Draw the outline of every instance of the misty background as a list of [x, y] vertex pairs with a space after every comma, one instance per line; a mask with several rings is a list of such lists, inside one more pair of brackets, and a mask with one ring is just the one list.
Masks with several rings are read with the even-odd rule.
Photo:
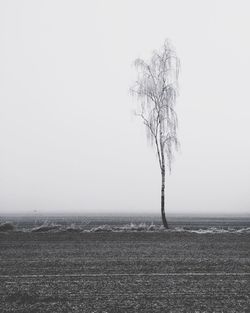
[[250, 104], [249, 81], [250, 66], [249, 1], [202, 1], [198, 0], [182, 1], [137, 0], [121, 1], [75, 1], [12, 1], [2, 0], [0, 4], [0, 213], [31, 213], [35, 210], [40, 213], [129, 213], [160, 213], [160, 172], [154, 149], [148, 145], [143, 122], [132, 113], [138, 104], [128, 93], [137, 75], [132, 63], [137, 57], [149, 59], [153, 49], [159, 49], [167, 37], [171, 40], [181, 61], [180, 92], [176, 108], [179, 118], [179, 138], [182, 150], [176, 156], [171, 176], [166, 178], [166, 214], [250, 214], [250, 122]]

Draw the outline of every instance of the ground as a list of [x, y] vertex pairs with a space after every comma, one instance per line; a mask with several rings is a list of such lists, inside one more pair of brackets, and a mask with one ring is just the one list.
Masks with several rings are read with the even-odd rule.
[[181, 232], [145, 232], [71, 233], [65, 232], [52, 232], [42, 233], [20, 232], [0, 233], [0, 313], [13, 312], [17, 313], [34, 312], [38, 313], [77, 312], [152, 312], [199, 313], [206, 312], [245, 313], [250, 312], [250, 233], [200, 234]]

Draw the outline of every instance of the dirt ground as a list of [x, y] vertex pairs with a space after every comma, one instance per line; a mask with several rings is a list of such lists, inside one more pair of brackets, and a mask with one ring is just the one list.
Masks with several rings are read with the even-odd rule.
[[14, 312], [18, 313], [33, 312], [41, 313], [74, 312], [152, 312], [198, 313], [205, 312], [250, 313], [250, 234], [197, 234], [172, 232], [96, 233], [70, 233], [66, 232], [52, 233], [32, 233], [15, 232], [11, 233], [0, 233], [0, 313]]

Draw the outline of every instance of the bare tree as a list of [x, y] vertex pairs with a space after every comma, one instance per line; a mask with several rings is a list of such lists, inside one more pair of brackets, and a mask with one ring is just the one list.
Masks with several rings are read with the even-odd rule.
[[178, 149], [177, 130], [178, 122], [176, 113], [174, 109], [178, 92], [178, 80], [180, 63], [175, 51], [169, 42], [165, 41], [163, 47], [158, 51], [153, 52], [150, 62], [148, 63], [141, 59], [135, 60], [135, 66], [138, 73], [138, 77], [133, 88], [131, 88], [132, 94], [136, 96], [140, 103], [140, 111], [135, 114], [140, 116], [146, 127], [147, 132], [147, 136], [151, 143], [155, 146], [159, 163], [161, 174], [161, 216], [164, 227], [168, 228], [165, 212], [165, 184], [166, 166], [171, 173], [171, 165], [173, 158], [174, 149]]

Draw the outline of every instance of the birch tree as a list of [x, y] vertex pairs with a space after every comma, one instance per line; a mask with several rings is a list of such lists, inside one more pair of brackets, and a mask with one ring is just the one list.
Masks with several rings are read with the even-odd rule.
[[142, 120], [146, 127], [147, 137], [156, 150], [161, 176], [161, 212], [162, 222], [165, 228], [168, 228], [168, 225], [165, 212], [165, 185], [166, 169], [168, 168], [170, 174], [174, 152], [178, 147], [177, 131], [178, 121], [175, 109], [176, 100], [178, 93], [178, 81], [180, 62], [174, 49], [167, 40], [159, 51], [154, 51], [149, 62], [137, 58], [134, 63], [138, 76], [134, 85], [131, 89], [132, 94], [137, 98], [140, 104], [139, 112], [135, 112]]

